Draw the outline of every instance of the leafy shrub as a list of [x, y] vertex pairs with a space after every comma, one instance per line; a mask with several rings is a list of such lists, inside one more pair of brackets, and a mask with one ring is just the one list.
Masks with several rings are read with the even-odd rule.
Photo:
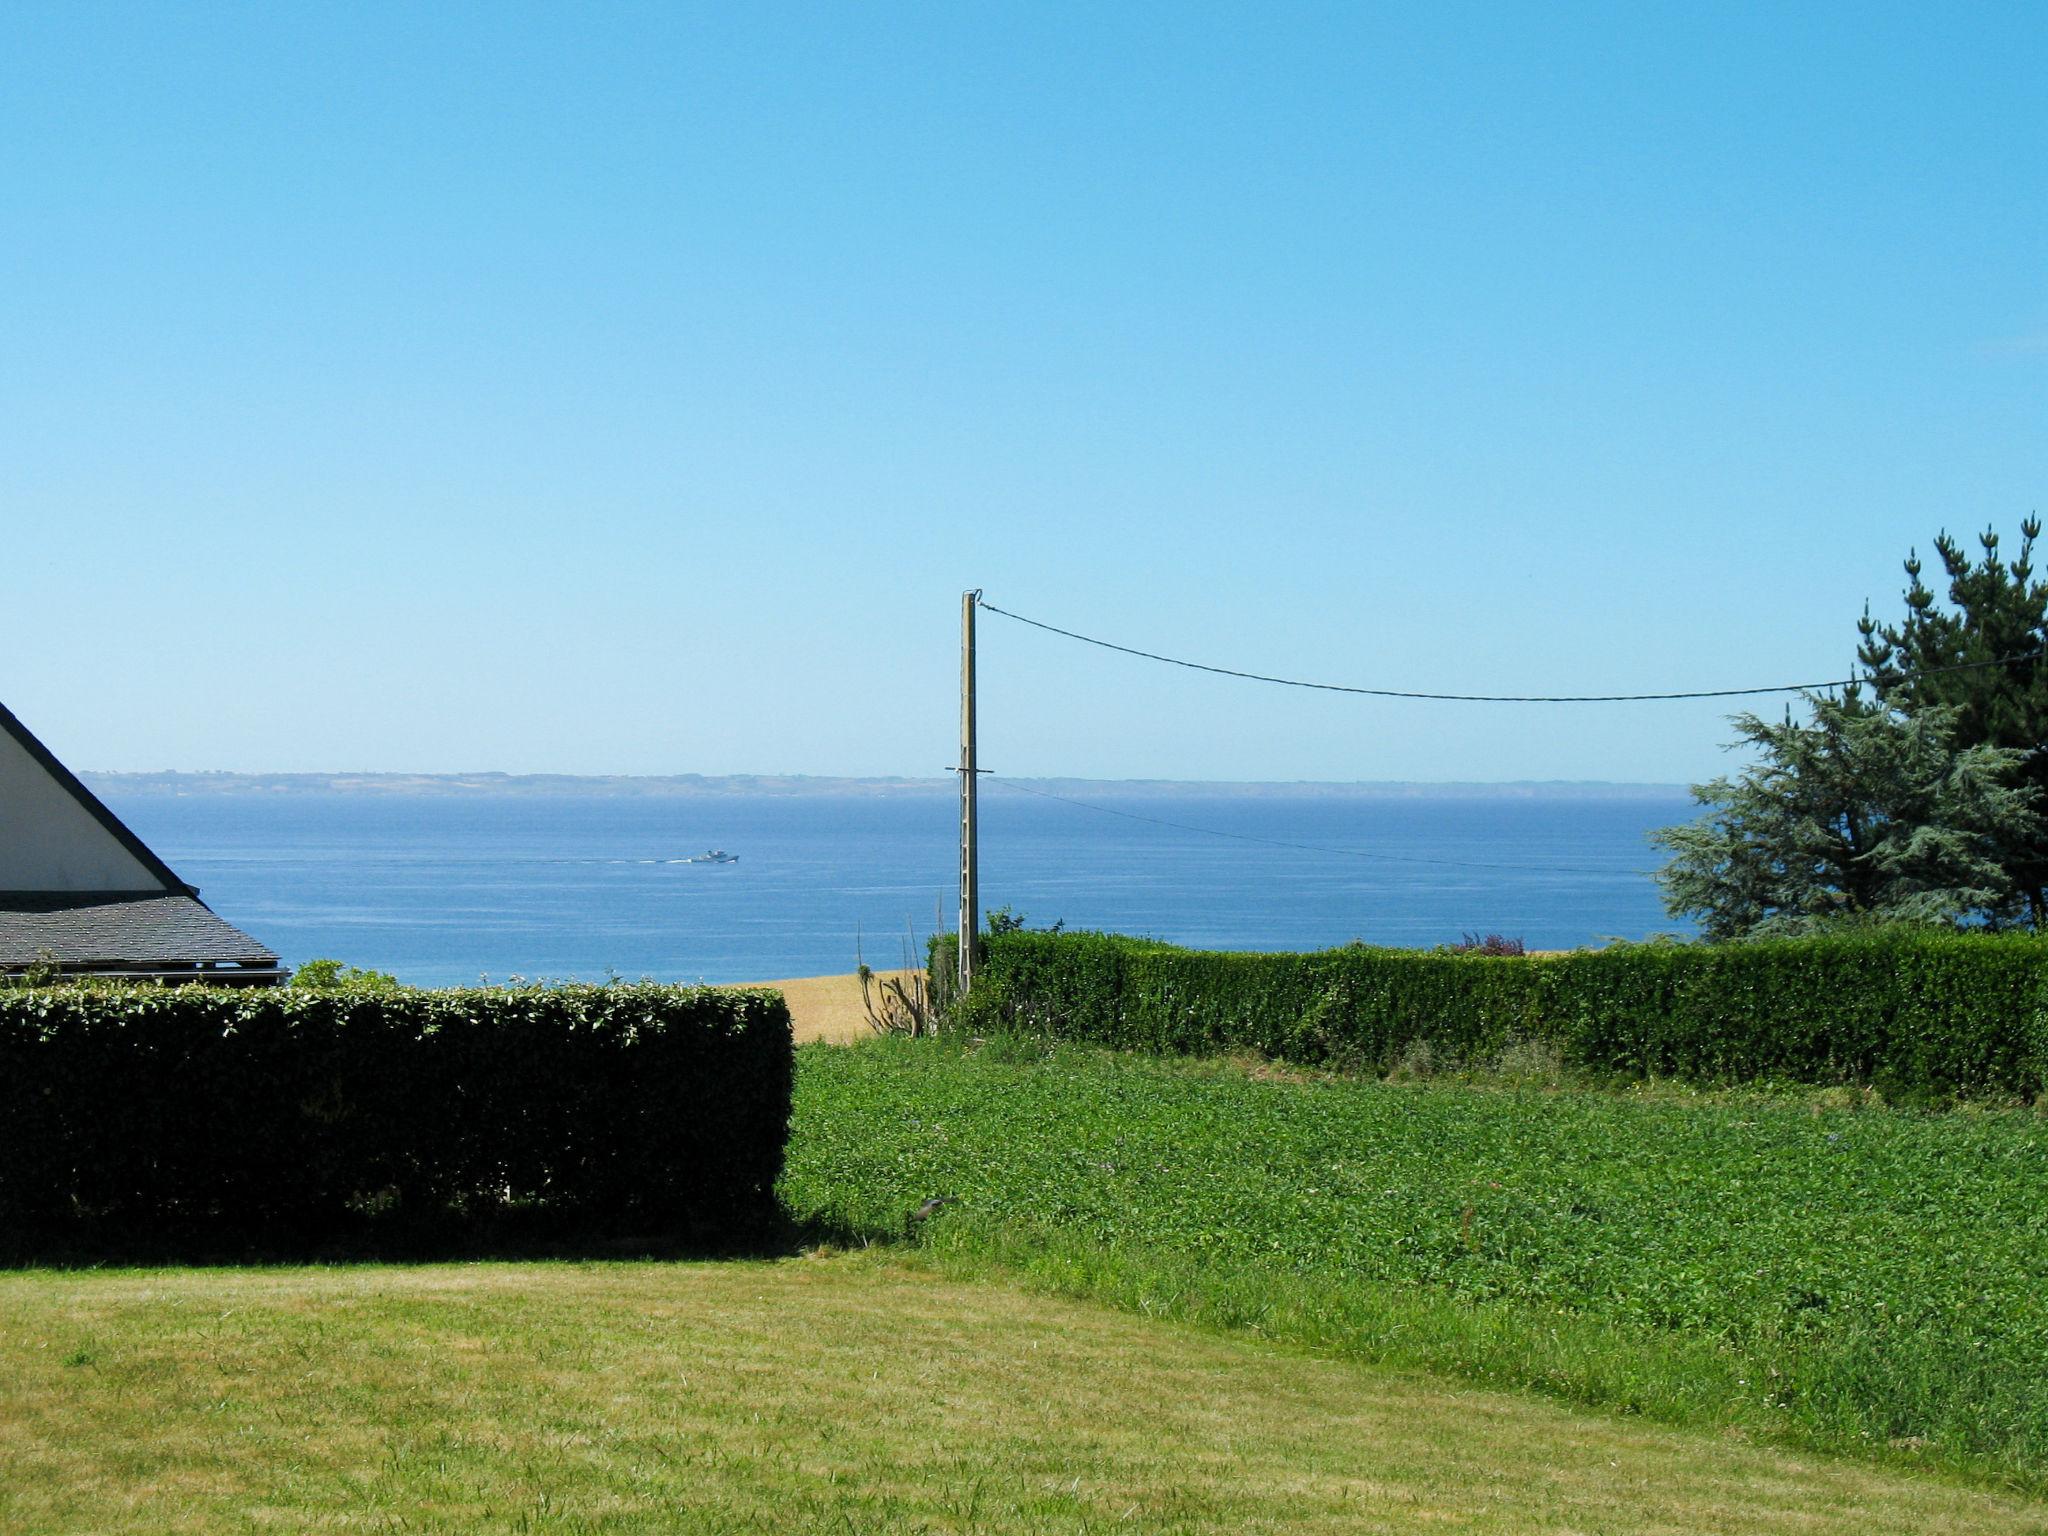
[[1873, 1083], [1893, 1097], [2042, 1093], [2048, 1086], [2048, 942], [2026, 936], [1947, 933], [1938, 930], [1848, 933], [1723, 945], [1626, 945], [1545, 958], [1379, 949], [1359, 945], [1310, 954], [1200, 952], [1102, 934], [1014, 932], [988, 936], [986, 957], [960, 1017], [980, 1031], [1019, 1030], [1143, 1050], [1199, 1054], [1251, 1050], [1292, 1060], [1388, 1071], [1413, 1064], [1416, 1041], [1438, 1065], [1495, 1059], [1516, 1041], [1548, 1043], [1573, 1067], [1623, 1075]]
[[336, 959], [319, 958], [307, 961], [297, 968], [287, 985], [296, 990], [330, 991], [351, 988], [387, 991], [399, 990], [401, 985], [396, 977], [388, 973], [354, 967]]
[[253, 1235], [274, 1245], [347, 1238], [378, 1228], [427, 1233], [479, 1229], [505, 1218], [691, 1240], [719, 1240], [768, 1217], [787, 1133], [793, 1060], [787, 1007], [777, 994], [643, 985], [433, 991], [150, 988], [23, 990], [0, 995], [0, 1235], [21, 1246], [28, 1236], [175, 1242], [207, 1234]]

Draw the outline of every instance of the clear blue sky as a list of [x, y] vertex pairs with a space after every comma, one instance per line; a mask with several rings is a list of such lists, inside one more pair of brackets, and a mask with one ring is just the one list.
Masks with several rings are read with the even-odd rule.
[[[1743, 684], [1841, 672], [1864, 598], [1894, 610], [1908, 546], [2048, 507], [2048, 6], [1521, 5], [97, 6], [66, 0], [0, 12], [0, 494], [9, 570], [0, 612], [0, 697], [78, 768], [936, 772], [954, 754], [957, 594], [1222, 664], [1414, 688], [1597, 691]], [[1372, 704], [1168, 673], [984, 619], [984, 760], [1005, 773], [1248, 778], [1689, 779], [1719, 769], [1723, 706], [1541, 711]]]

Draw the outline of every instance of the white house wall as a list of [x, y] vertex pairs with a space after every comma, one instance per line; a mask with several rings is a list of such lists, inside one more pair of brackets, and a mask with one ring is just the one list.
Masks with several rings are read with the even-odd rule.
[[11, 735], [0, 731], [0, 891], [136, 891], [164, 889], [163, 883], [30, 755]]

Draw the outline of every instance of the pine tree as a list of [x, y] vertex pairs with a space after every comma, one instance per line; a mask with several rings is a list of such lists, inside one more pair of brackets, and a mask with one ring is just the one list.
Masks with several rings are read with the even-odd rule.
[[1864, 920], [2010, 922], [2025, 906], [2003, 856], [2013, 837], [2048, 841], [2033, 787], [2013, 782], [2022, 753], [2004, 747], [1959, 744], [1957, 711], [1935, 705], [1910, 715], [1884, 704], [1810, 696], [1811, 722], [1768, 723], [1749, 713], [1734, 718], [1741, 741], [1759, 750], [1759, 759], [1735, 778], [1722, 777], [1692, 790], [1708, 813], [1692, 823], [1654, 834], [1675, 856], [1658, 876], [1672, 915], [1695, 917], [1709, 939], [1798, 931], [1827, 921]]
[[[1988, 746], [2014, 753], [2015, 782], [2048, 796], [2048, 662], [2039, 655], [2048, 643], [2048, 583], [2034, 578], [2033, 552], [2042, 524], [2033, 516], [2022, 522], [2019, 555], [2008, 562], [1999, 556], [1999, 536], [1989, 529], [1978, 537], [1982, 557], [1974, 562], [1961, 544], [1944, 532], [1934, 541], [1948, 584], [1946, 606], [1925, 583], [1917, 550], [1906, 561], [1905, 619], [1897, 624], [1878, 624], [1866, 610], [1859, 624], [1859, 656], [1879, 705], [1911, 714], [1939, 707], [1953, 712], [1955, 742], [1959, 747]], [[1999, 857], [2036, 930], [2048, 931], [2048, 828], [2036, 822], [2001, 830]], [[2004, 662], [1941, 672], [1968, 663]]]

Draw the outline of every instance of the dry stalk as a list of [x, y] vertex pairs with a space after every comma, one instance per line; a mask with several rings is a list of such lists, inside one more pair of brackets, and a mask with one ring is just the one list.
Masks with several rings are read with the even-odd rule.
[[856, 938], [857, 970], [867, 1022], [877, 1034], [916, 1037], [934, 1036], [939, 1032], [940, 1006], [928, 983], [924, 967], [916, 963], [915, 930], [906, 925], [900, 975], [879, 976], [864, 962], [858, 932]]

